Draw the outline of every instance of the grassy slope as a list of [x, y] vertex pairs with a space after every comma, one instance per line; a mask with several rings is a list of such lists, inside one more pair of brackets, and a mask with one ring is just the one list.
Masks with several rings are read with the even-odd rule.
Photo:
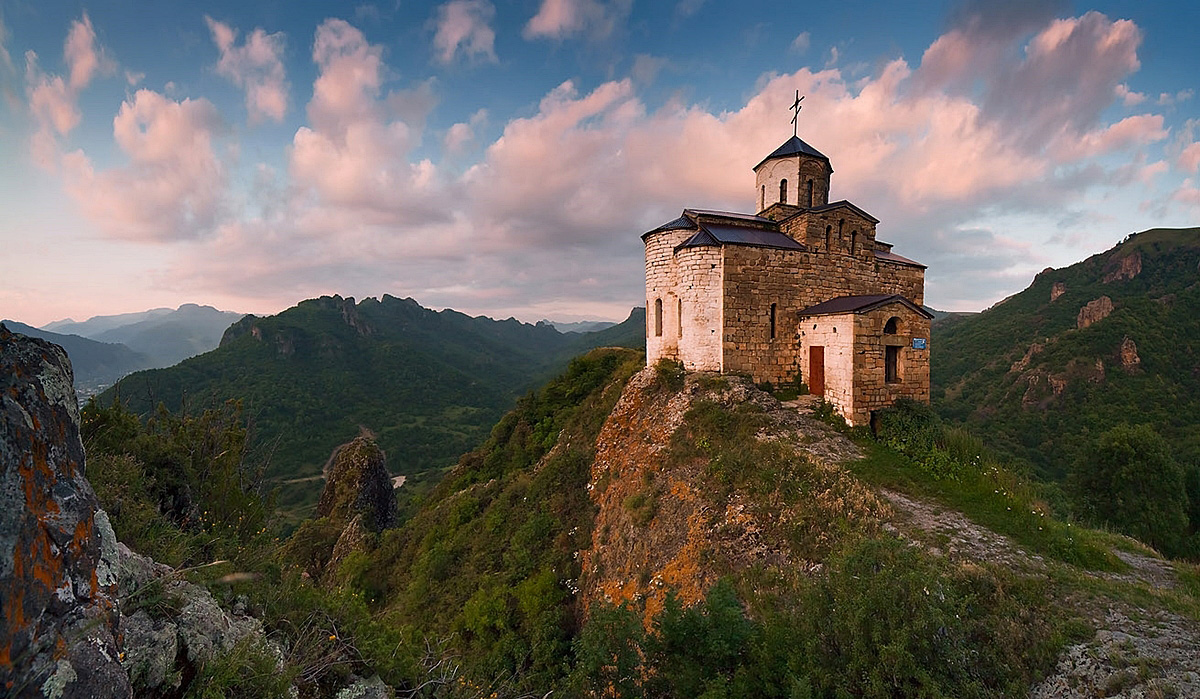
[[[1155, 229], [1134, 236], [1115, 248], [1064, 269], [1044, 272], [1024, 291], [978, 315], [947, 319], [937, 326], [931, 351], [934, 406], [943, 417], [972, 426], [1002, 450], [1034, 464], [1044, 474], [1058, 477], [1095, 435], [1121, 422], [1148, 423], [1170, 440], [1178, 458], [1195, 463], [1200, 457], [1200, 316], [1196, 312], [1200, 299], [1197, 270], [1200, 265], [1200, 229]], [[1076, 318], [1083, 305], [1106, 294], [1116, 307], [1110, 316], [1082, 330], [1076, 328]], [[1143, 270], [1133, 279], [1103, 283], [1103, 278], [1122, 258], [1140, 253]], [[1132, 372], [1121, 369], [1119, 349], [1125, 336], [1135, 341], [1142, 366]], [[1023, 371], [1010, 370], [1035, 341], [1045, 346]], [[1052, 303], [1049, 294], [1055, 281], [1065, 283], [1066, 292]], [[1066, 388], [1056, 396], [1047, 378], [1065, 379]], [[1097, 360], [1103, 364], [1103, 377], [1097, 369]], [[1030, 390], [1031, 375], [1039, 384]]]

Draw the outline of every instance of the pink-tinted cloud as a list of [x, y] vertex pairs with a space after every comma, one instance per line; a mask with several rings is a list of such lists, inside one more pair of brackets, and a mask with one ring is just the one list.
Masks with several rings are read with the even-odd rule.
[[[763, 76], [743, 105], [721, 113], [676, 99], [651, 110], [633, 78], [610, 80], [583, 91], [569, 80], [546, 94], [532, 114], [512, 119], [461, 176], [415, 156], [434, 95], [429, 82], [391, 92], [383, 50], [342, 20], [327, 20], [317, 29], [312, 56], [318, 70], [304, 126], [295, 131], [285, 174], [262, 171], [258, 214], [220, 220], [171, 274], [214, 289], [235, 287], [285, 303], [313, 293], [410, 293], [424, 302], [482, 312], [557, 307], [618, 306], [640, 297], [641, 249], [637, 234], [677, 215], [686, 206], [750, 211], [754, 204], [752, 166], [791, 134], [786, 114], [796, 89], [807, 95], [799, 133], [834, 160], [833, 196], [854, 201], [883, 220], [879, 232], [903, 253], [931, 264], [930, 296], [984, 303], [1047, 264], [1041, 242], [1015, 241], [997, 226], [978, 222], [998, 212], [1016, 217], [1053, 215], [1065, 231], [1049, 243], [1095, 247], [1079, 229], [1073, 205], [1089, 192], [1163, 174], [1167, 161], [1147, 162], [1146, 147], [1167, 138], [1162, 116], [1150, 113], [1113, 120], [1105, 110], [1126, 100], [1119, 89], [1137, 69], [1140, 31], [1130, 23], [1092, 13], [1065, 21], [1042, 17], [1033, 5], [1023, 18], [964, 22], [937, 39], [915, 65], [898, 58], [863, 76], [835, 68]], [[459, 159], [482, 133], [474, 117], [438, 135], [446, 152]], [[1167, 155], [1178, 167], [1193, 167], [1190, 137]], [[541, 8], [558, 13], [563, 28], [577, 4]], [[1183, 204], [1194, 187], [1175, 196]], [[1130, 165], [1112, 166], [1112, 154]]]
[[585, 33], [593, 39], [601, 39], [610, 35], [618, 24], [628, 15], [632, 0], [614, 0], [610, 3], [599, 0], [543, 0], [536, 15], [529, 20], [522, 32], [527, 39], [542, 38], [563, 39], [576, 34]]
[[[81, 19], [72, 22], [64, 46], [64, 58], [68, 71], [68, 78], [40, 71], [36, 52], [26, 51], [26, 88], [28, 104], [37, 128], [31, 137], [31, 155], [35, 163], [44, 169], [53, 170], [58, 164], [59, 138], [66, 136], [80, 124], [82, 115], [77, 105], [79, 91], [88, 86], [97, 75], [115, 72], [116, 65], [98, 44], [90, 18], [85, 12]], [[10, 61], [6, 50], [0, 58]]]
[[1144, 93], [1141, 93], [1130, 90], [1126, 84], [1121, 83], [1116, 86], [1114, 91], [1116, 96], [1121, 100], [1125, 106], [1134, 106], [1145, 101], [1147, 97]]
[[97, 74], [111, 74], [115, 69], [115, 62], [108, 58], [105, 51], [98, 45], [95, 32], [90, 19], [85, 11], [81, 19], [72, 23], [64, 47], [64, 56], [69, 69], [69, 86], [76, 91], [87, 86]]
[[65, 154], [62, 159], [66, 188], [87, 216], [107, 234], [114, 237], [152, 241], [187, 239], [206, 234], [217, 223], [225, 197], [225, 171], [213, 148], [214, 135], [223, 128], [217, 109], [209, 101], [186, 99], [180, 102], [143, 88], [124, 103], [113, 121], [114, 139], [129, 161], [127, 166], [98, 171], [83, 150]]
[[299, 128], [293, 138], [288, 169], [296, 185], [314, 196], [319, 204], [356, 209], [368, 218], [410, 222], [426, 218], [442, 219], [446, 216], [437, 195], [438, 175], [431, 161], [410, 163], [407, 156], [420, 140], [420, 130], [392, 115], [432, 106], [425, 91], [381, 95], [385, 70], [381, 47], [370, 45], [360, 31], [340, 19], [327, 20], [317, 29], [312, 56], [319, 71], [307, 109], [310, 125]]
[[240, 46], [236, 44], [238, 30], [206, 16], [205, 20], [220, 54], [216, 68], [217, 72], [245, 91], [245, 102], [251, 121], [263, 119], [282, 121], [287, 111], [289, 86], [286, 79], [283, 57], [286, 46], [285, 36], [281, 33], [267, 34], [262, 28], [257, 28], [247, 36]]
[[495, 33], [490, 24], [495, 14], [495, 7], [487, 0], [452, 0], [438, 7], [434, 23], [436, 30], [433, 42], [437, 60], [445, 64], [452, 63], [460, 51], [464, 58], [497, 62], [494, 50]]

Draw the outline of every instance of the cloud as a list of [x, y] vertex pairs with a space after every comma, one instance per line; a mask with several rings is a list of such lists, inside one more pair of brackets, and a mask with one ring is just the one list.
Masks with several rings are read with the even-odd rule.
[[97, 44], [95, 32], [89, 17], [85, 12], [81, 19], [72, 23], [64, 47], [64, 55], [69, 71], [69, 85], [74, 91], [86, 87], [97, 74], [112, 74], [117, 66], [106, 54], [103, 48]]
[[245, 91], [245, 104], [252, 122], [265, 119], [281, 122], [287, 111], [289, 87], [286, 79], [283, 57], [287, 45], [283, 32], [268, 34], [260, 27], [247, 35], [240, 46], [236, 45], [238, 30], [205, 15], [205, 20], [220, 54], [216, 68], [217, 72]]
[[617, 25], [627, 17], [633, 0], [614, 0], [608, 3], [597, 0], [542, 0], [537, 14], [529, 20], [522, 32], [526, 39], [544, 38], [560, 40], [584, 32], [593, 40], [601, 40], [611, 35]]
[[1141, 103], [1146, 100], [1146, 94], [1131, 91], [1126, 84], [1122, 83], [1117, 85], [1114, 91], [1117, 97], [1121, 99], [1126, 106], [1133, 106]]
[[435, 193], [438, 183], [436, 168], [427, 160], [411, 165], [407, 157], [420, 140], [420, 129], [392, 116], [404, 112], [423, 119], [420, 110], [433, 106], [427, 87], [404, 93], [381, 94], [385, 70], [380, 47], [369, 44], [360, 31], [342, 20], [328, 19], [317, 28], [312, 57], [319, 70], [307, 109], [310, 125], [299, 128], [294, 135], [288, 169], [295, 185], [312, 194], [320, 205], [354, 210], [371, 220], [414, 222], [423, 218], [442, 220], [446, 216]]
[[453, 0], [438, 7], [434, 43], [437, 59], [444, 64], [452, 63], [459, 52], [467, 59], [480, 59], [492, 62], [497, 62], [494, 46], [495, 33], [490, 24], [495, 14], [495, 7], [487, 0]]
[[472, 116], [468, 122], [462, 122], [452, 125], [445, 135], [443, 144], [447, 152], [451, 154], [460, 154], [475, 138], [475, 128], [487, 121], [487, 113], [486, 109], [480, 109]]
[[[476, 312], [552, 314], [553, 309], [607, 308], [612, 317], [641, 296], [642, 250], [636, 235], [674, 217], [686, 206], [747, 211], [754, 207], [752, 166], [791, 134], [786, 115], [797, 88], [806, 96], [800, 135], [834, 159], [833, 197], [850, 199], [881, 219], [880, 237], [897, 244], [897, 252], [929, 264], [929, 302], [976, 308], [1022, 285], [1051, 260], [1048, 245], [1094, 247], [1095, 224], [1078, 209], [1084, 197], [1108, 197], [1117, 185], [1162, 174], [1167, 161], [1146, 158], [1147, 147], [1168, 138], [1163, 116], [1151, 113], [1112, 118], [1110, 108], [1126, 100], [1119, 89], [1137, 69], [1141, 32], [1134, 24], [1093, 13], [1060, 21], [1031, 4], [1015, 17], [971, 13], [936, 40], [917, 62], [894, 59], [861, 76], [841, 67], [764, 75], [742, 103], [720, 113], [677, 97], [660, 104], [644, 99], [634, 60], [631, 75], [584, 88], [569, 80], [547, 92], [531, 113], [509, 120], [489, 143], [480, 132], [487, 115], [479, 113], [435, 136], [448, 158], [478, 153], [460, 175], [419, 158], [426, 117], [436, 100], [432, 81], [390, 91], [383, 50], [342, 20], [326, 20], [317, 30], [312, 51], [317, 70], [306, 122], [293, 136], [285, 173], [260, 172], [257, 212], [222, 218], [192, 242], [171, 275], [216, 289], [234, 287], [284, 303], [317, 293], [414, 295], [424, 303]], [[585, 31], [569, 14], [578, 3], [562, 3], [557, 38]], [[1163, 157], [1194, 172], [1190, 136]], [[1175, 205], [1188, 205], [1196, 188], [1190, 181], [1175, 194]], [[1030, 220], [1049, 221], [1047, 232], [1030, 231]]]
[[1160, 93], [1157, 102], [1160, 106], [1172, 106], [1178, 103], [1186, 101], [1192, 98], [1195, 94], [1193, 89], [1187, 88], [1174, 93]]
[[[26, 89], [29, 108], [38, 127], [31, 138], [31, 155], [36, 165], [52, 171], [58, 164], [59, 150], [58, 139], [66, 136], [78, 126], [82, 118], [78, 105], [78, 95], [98, 74], [112, 74], [117, 66], [107, 55], [105, 50], [97, 44], [95, 32], [88, 14], [84, 13], [81, 19], [72, 22], [64, 45], [64, 60], [68, 72], [66, 77], [41, 72], [35, 51], [26, 51]], [[9, 58], [6, 51], [3, 58]]]
[[806, 53], [810, 47], [811, 39], [809, 32], [805, 31], [796, 36], [790, 44], [790, 49], [795, 52], [801, 54]]
[[86, 215], [111, 237], [151, 241], [162, 241], [195, 238], [211, 231], [219, 219], [224, 201], [226, 174], [213, 149], [213, 137], [224, 128], [216, 108], [206, 99], [175, 101], [149, 89], [141, 89], [123, 103], [113, 122], [114, 140], [129, 161], [127, 166], [98, 171], [85, 153], [79, 150], [63, 155], [62, 162], [67, 192], [77, 201]]
[[679, 0], [676, 4], [674, 10], [674, 16], [678, 19], [687, 18], [693, 16], [698, 13], [705, 3], [705, 0]]
[[10, 35], [1, 13], [0, 15], [0, 91], [11, 108], [15, 111], [19, 108], [19, 98], [17, 94], [17, 70], [7, 49], [7, 45]]

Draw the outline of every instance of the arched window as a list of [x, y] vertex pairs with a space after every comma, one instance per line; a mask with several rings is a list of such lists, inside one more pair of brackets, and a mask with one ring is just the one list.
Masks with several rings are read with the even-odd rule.
[[761, 188], [760, 203], [759, 207], [760, 211], [766, 208], [765, 205], [765, 185], [762, 185]]
[[663, 317], [662, 319], [663, 311], [663, 306], [661, 298], [655, 300], [654, 318], [655, 328], [655, 336], [662, 336]]
[[857, 250], [857, 242], [858, 230], [853, 230], [851, 236], [851, 240], [850, 253], [852, 256], [856, 254]]
[[770, 339], [776, 339], [776, 314], [777, 304], [773, 303], [770, 306], [769, 321]]
[[811, 208], [813, 205], [814, 201], [813, 197], [814, 193], [814, 184], [812, 179], [809, 179], [807, 183], [807, 199], [808, 203], [807, 206]]
[[783, 178], [780, 182], [780, 194], [779, 199], [780, 203], [785, 204], [787, 203], [787, 180]]
[[886, 322], [884, 328], [883, 333], [893, 335], [898, 333], [900, 324], [900, 320], [899, 317], [891, 317]]
[[832, 226], [827, 224], [825, 234], [825, 252], [829, 252], [831, 248]]
[[682, 338], [682, 328], [683, 324], [682, 321], [683, 313], [682, 304], [682, 300], [678, 298], [677, 303], [677, 337]]

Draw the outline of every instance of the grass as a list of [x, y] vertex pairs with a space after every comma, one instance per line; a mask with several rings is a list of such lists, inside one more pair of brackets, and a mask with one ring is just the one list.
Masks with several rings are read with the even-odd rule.
[[848, 464], [848, 468], [856, 475], [874, 485], [918, 496], [931, 497], [958, 510], [975, 523], [1010, 537], [1026, 549], [1052, 559], [1093, 570], [1122, 571], [1128, 567], [1110, 551], [1120, 537], [1054, 519], [1031, 485], [995, 464], [978, 471], [960, 470], [956, 478], [938, 477], [937, 473], [922, 468], [911, 458], [882, 443], [865, 441], [860, 443], [867, 452], [865, 458]]

